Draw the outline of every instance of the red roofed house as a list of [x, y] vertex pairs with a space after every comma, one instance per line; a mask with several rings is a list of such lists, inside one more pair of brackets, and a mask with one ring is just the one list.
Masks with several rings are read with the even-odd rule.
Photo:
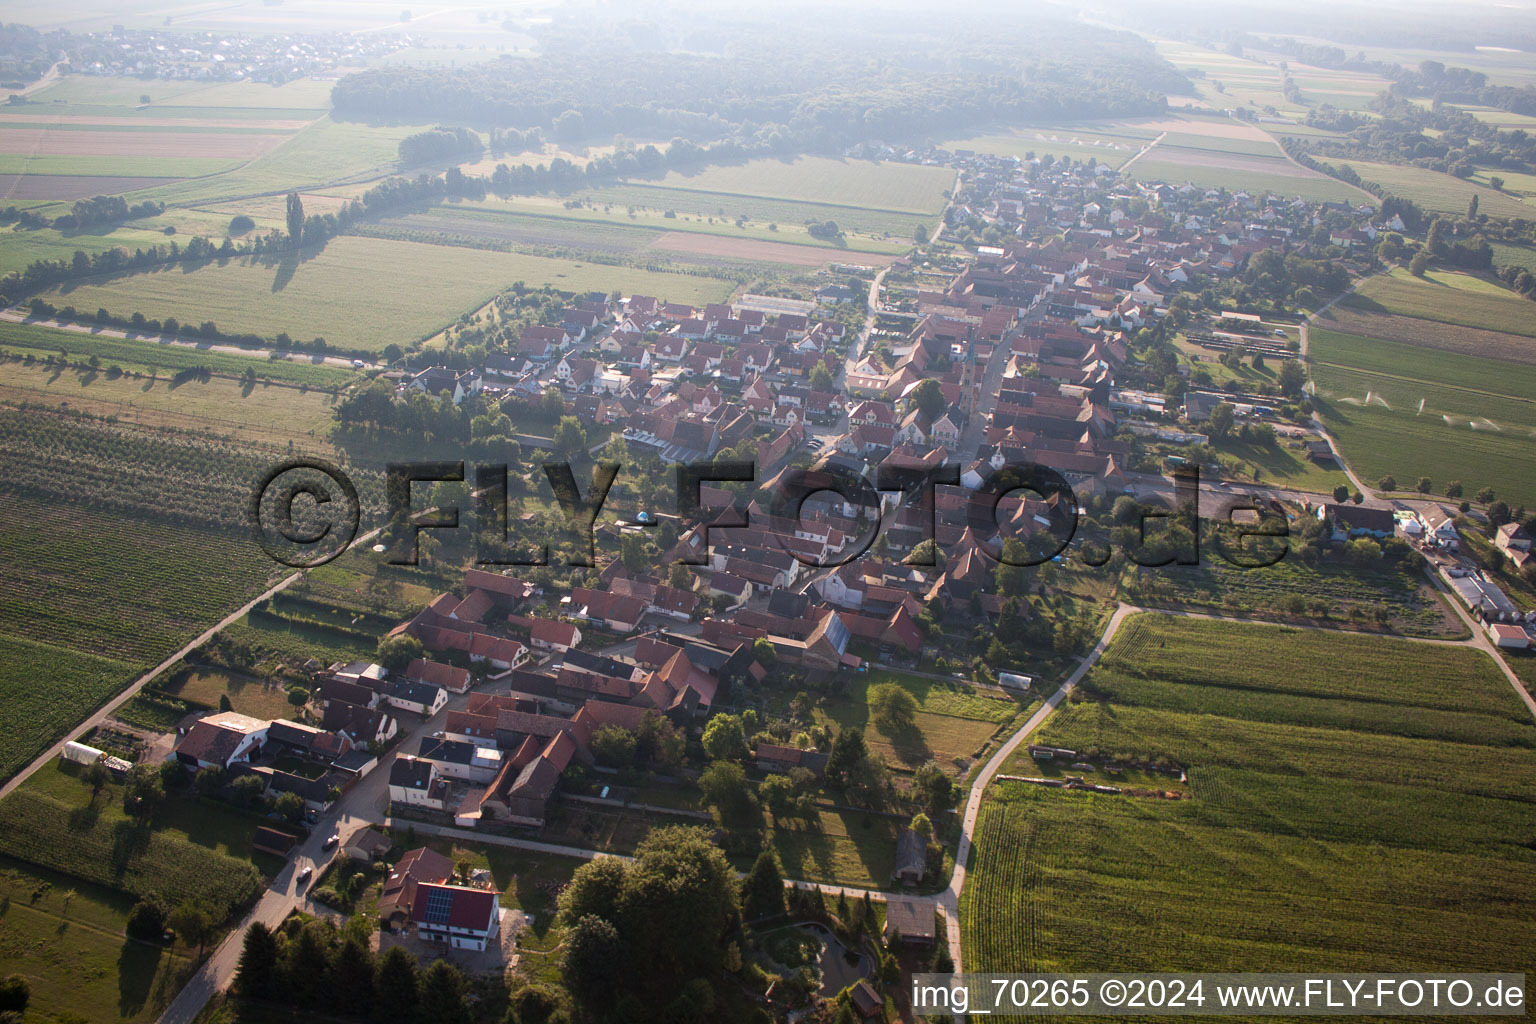
[[446, 883], [451, 879], [454, 869], [453, 862], [446, 856], [432, 849], [423, 847], [406, 853], [393, 866], [385, 879], [381, 896], [377, 904], [377, 909], [381, 930], [394, 932], [403, 930], [410, 919], [417, 885]]
[[487, 661], [495, 668], [504, 670], [517, 667], [527, 660], [527, 649], [518, 641], [477, 632], [472, 639], [469, 652], [472, 661]]
[[402, 672], [404, 678], [437, 686], [454, 693], [462, 693], [467, 691], [471, 683], [470, 674], [467, 670], [437, 662], [417, 658], [412, 660]]
[[495, 891], [432, 883], [420, 883], [415, 886], [411, 917], [420, 940], [446, 943], [457, 949], [483, 951], [499, 934], [501, 914], [498, 895]]
[[509, 624], [529, 630], [531, 646], [536, 649], [563, 653], [579, 645], [582, 635], [578, 627], [573, 624], [549, 619], [513, 615], [508, 617]]

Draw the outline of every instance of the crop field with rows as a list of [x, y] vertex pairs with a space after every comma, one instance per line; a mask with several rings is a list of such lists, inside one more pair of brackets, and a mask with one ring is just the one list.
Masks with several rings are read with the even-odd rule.
[[[0, 778], [8, 778], [44, 750], [58, 736], [85, 717], [87, 713], [123, 687], [136, 675], [136, 665], [122, 660], [101, 657], [16, 635], [14, 630], [4, 626], [7, 635], [0, 635], [0, 701], [5, 709], [4, 718], [13, 725], [0, 733]], [[0, 615], [6, 614], [17, 597], [8, 585]], [[4, 496], [0, 498], [0, 515], [9, 515]], [[9, 573], [14, 567], [8, 562], [3, 569]]]
[[[0, 681], [9, 698], [0, 719], [10, 743], [0, 744], [0, 772], [8, 776], [105, 699], [266, 586], [281, 570], [250, 540], [244, 508], [256, 475], [276, 458], [279, 449], [212, 441], [197, 435], [118, 424], [35, 409], [0, 410], [0, 544], [0, 642], [17, 649], [8, 664], [45, 667]], [[21, 648], [40, 642], [48, 644], [46, 658]]]
[[1015, 782], [998, 783], [983, 811], [961, 913], [968, 971], [1083, 970], [1529, 970], [1536, 929], [1536, 898], [1527, 881], [1536, 859], [1526, 840], [1536, 832], [1536, 728], [1485, 654], [1402, 639], [1148, 616], [1131, 619], [1075, 697], [1045, 723], [1038, 742], [1072, 749], [1088, 759], [1163, 760], [1186, 768], [1193, 799], [1171, 800], [1050, 790]]

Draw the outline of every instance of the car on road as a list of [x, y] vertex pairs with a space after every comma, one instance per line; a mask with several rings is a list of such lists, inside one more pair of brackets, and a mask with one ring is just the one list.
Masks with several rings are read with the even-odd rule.
[[354, 369], [363, 369], [366, 365], [365, 361], [360, 359], [355, 359], [351, 362]]
[[339, 842], [339, 834], [333, 833], [324, 841], [323, 846], [324, 849], [330, 849], [336, 846]]
[[303, 868], [298, 874], [296, 878], [297, 884], [301, 887], [308, 883], [314, 872], [313, 865]]

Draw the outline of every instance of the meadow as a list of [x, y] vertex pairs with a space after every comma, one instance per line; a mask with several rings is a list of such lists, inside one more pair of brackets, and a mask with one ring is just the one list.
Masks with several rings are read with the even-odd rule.
[[1388, 274], [1375, 276], [1360, 284], [1354, 296], [1343, 301], [1352, 308], [1385, 312], [1481, 329], [1536, 337], [1536, 319], [1531, 302], [1492, 280], [1452, 271], [1427, 271], [1422, 278], [1416, 278], [1403, 268], [1394, 268]]
[[[61, 371], [35, 361], [30, 366], [19, 360], [0, 362], [0, 404], [35, 403], [114, 417], [120, 422], [201, 432], [218, 436], [275, 444], [293, 443], [307, 450], [330, 450], [331, 409], [336, 399], [328, 393], [267, 384], [252, 385], [225, 376], [183, 381], [165, 375], [151, 379], [88, 369]], [[258, 371], [266, 369], [263, 363], [253, 364]]]
[[1534, 212], [1532, 206], [1511, 194], [1495, 191], [1486, 185], [1427, 168], [1352, 160], [1333, 159], [1326, 161], [1350, 166], [1366, 181], [1378, 183], [1392, 193], [1411, 200], [1426, 211], [1462, 216], [1466, 214], [1472, 196], [1479, 197], [1479, 212], [1495, 216], [1530, 219]]
[[1150, 142], [1156, 133], [1137, 134], [1138, 130], [1127, 125], [1111, 124], [1102, 126], [1053, 126], [1034, 128], [1001, 129], [995, 132], [945, 141], [945, 149], [964, 150], [1025, 159], [1049, 155], [1057, 159], [1070, 158], [1075, 162], [1090, 160], [1118, 168]]
[[133, 900], [113, 890], [17, 860], [0, 857], [0, 896], [7, 910], [0, 917], [0, 973], [25, 975], [30, 985], [29, 1014], [49, 1020], [80, 1019], [118, 1024], [153, 1021], [178, 989], [193, 963], [186, 951], [126, 938], [125, 925]]
[[1448, 356], [1415, 346], [1315, 329], [1311, 333], [1312, 374], [1317, 387], [1320, 413], [1352, 468], [1370, 483], [1387, 474], [1409, 488], [1421, 475], [1430, 477], [1438, 494], [1450, 480], [1460, 480], [1469, 494], [1487, 484], [1512, 504], [1536, 504], [1536, 483], [1528, 470], [1531, 439], [1536, 428], [1536, 367], [1466, 355]]
[[[855, 728], [863, 729], [868, 747], [888, 758], [892, 763], [914, 768], [932, 759], [952, 773], [960, 763], [973, 759], [999, 729], [1014, 720], [1023, 707], [1013, 699], [994, 699], [962, 684], [941, 682], [897, 672], [876, 669], [849, 680], [846, 693], [826, 700], [818, 709], [817, 718], [835, 723], [838, 729]], [[868, 688], [883, 683], [895, 683], [910, 692], [918, 704], [912, 728], [888, 734], [871, 716], [868, 700]]]
[[138, 311], [155, 320], [169, 316], [197, 324], [210, 319], [223, 331], [274, 337], [282, 332], [296, 338], [323, 337], [332, 348], [377, 352], [393, 342], [404, 346], [434, 334], [464, 311], [475, 309], [518, 280], [534, 288], [546, 284], [571, 292], [595, 291], [654, 294], [670, 300], [701, 304], [726, 299], [734, 286], [724, 279], [579, 261], [367, 237], [345, 236], [331, 240], [323, 249], [272, 259], [249, 257], [71, 283], [44, 296], [55, 304], [93, 310], [99, 307], [122, 317]]
[[798, 157], [792, 160], [751, 160], [739, 164], [714, 166], [695, 172], [669, 172], [656, 187], [731, 197], [754, 197], [875, 210], [934, 215], [942, 209], [955, 179], [951, 169], [914, 164], [814, 157]]
[[1044, 724], [1039, 742], [1121, 758], [1168, 758], [1187, 768], [1192, 799], [1167, 800], [1074, 793], [1002, 781], [984, 806], [961, 913], [967, 970], [1527, 970], [1536, 923], [1536, 900], [1525, 880], [1536, 857], [1522, 841], [1536, 823], [1536, 729], [1490, 661], [1478, 652], [1391, 639], [1147, 616], [1130, 620], [1076, 697]]
[[1214, 166], [1203, 158], [1196, 161], [1187, 155], [1192, 151], [1166, 150], [1159, 145], [1126, 172], [1133, 178], [1143, 181], [1159, 180], [1174, 184], [1190, 183], [1203, 188], [1221, 188], [1258, 194], [1271, 193], [1284, 197], [1298, 196], [1313, 201], [1368, 202], [1367, 196], [1351, 186], [1323, 175], [1307, 172], [1287, 162], [1262, 160], [1260, 164], [1253, 163], [1261, 158], [1248, 158], [1238, 166]]

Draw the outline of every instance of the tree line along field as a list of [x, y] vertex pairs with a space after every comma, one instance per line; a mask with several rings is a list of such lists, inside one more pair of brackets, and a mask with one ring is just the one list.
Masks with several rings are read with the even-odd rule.
[[1532, 303], [1494, 281], [1467, 274], [1448, 271], [1427, 271], [1422, 278], [1416, 278], [1403, 268], [1393, 268], [1389, 273], [1373, 277], [1361, 283], [1353, 295], [1341, 302], [1351, 308], [1385, 312], [1486, 330], [1536, 337], [1536, 318], [1532, 317]]
[[1408, 488], [1422, 476], [1430, 476], [1437, 494], [1452, 480], [1461, 480], [1468, 493], [1490, 485], [1511, 505], [1536, 503], [1536, 480], [1529, 471], [1532, 438], [1536, 435], [1536, 366], [1447, 352], [1315, 328], [1310, 332], [1311, 367], [1321, 416], [1337, 440], [1346, 459], [1369, 482], [1390, 474]]
[[1529, 970], [1531, 941], [1536, 938], [1536, 894], [1527, 883], [1536, 855], [1525, 843], [1536, 824], [1536, 728], [1488, 657], [1474, 650], [1392, 639], [1143, 615], [1129, 621], [1078, 694], [1045, 723], [1038, 742], [1121, 759], [1168, 758], [1187, 768], [1192, 799], [1166, 800], [1078, 793], [1000, 782], [984, 806], [961, 913], [968, 971], [1178, 970], [1271, 971]]
[[701, 304], [726, 299], [735, 285], [723, 279], [702, 274], [662, 272], [574, 260], [357, 236], [340, 236], [321, 249], [274, 257], [245, 257], [193, 267], [183, 265], [67, 284], [43, 296], [55, 305], [93, 311], [100, 307], [123, 317], [138, 311], [155, 320], [171, 317], [190, 323], [214, 322], [222, 331], [299, 338], [323, 337], [333, 348], [379, 351], [391, 343], [405, 345], [434, 334], [465, 310], [473, 309], [518, 280], [533, 288], [547, 284], [569, 292], [595, 291], [652, 294], [673, 301]]
[[[1417, 572], [1407, 575], [1394, 569], [1376, 570], [1325, 562], [1310, 567], [1292, 555], [1264, 569], [1233, 568], [1217, 556], [1198, 567], [1183, 567], [1176, 573], [1140, 573], [1128, 577], [1134, 601], [1147, 606], [1166, 607], [1180, 606], [1253, 618], [1295, 622], [1319, 622], [1339, 628], [1389, 630], [1404, 635], [1431, 638], [1462, 638], [1467, 630]], [[1377, 618], [1377, 612], [1386, 612], [1386, 621]]]
[[288, 383], [303, 388], [336, 389], [359, 379], [359, 375], [350, 369], [315, 361], [313, 356], [297, 355], [275, 360], [258, 351], [251, 354], [210, 349], [148, 337], [118, 337], [90, 330], [67, 329], [34, 322], [22, 323], [0, 320], [0, 351], [34, 364], [61, 357], [72, 363], [98, 361], [100, 371], [106, 375], [115, 366], [125, 372], [174, 378], [179, 374], [192, 375], [205, 369], [211, 374], [240, 378], [253, 367], [259, 378]]

